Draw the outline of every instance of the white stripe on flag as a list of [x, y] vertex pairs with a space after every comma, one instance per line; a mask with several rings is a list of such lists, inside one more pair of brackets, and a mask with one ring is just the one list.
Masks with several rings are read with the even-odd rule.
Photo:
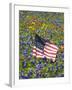
[[53, 48], [46, 45], [44, 48], [45, 48], [49, 51], [53, 51], [56, 52], [57, 50]]
[[47, 43], [45, 44], [53, 48], [58, 49], [58, 47], [56, 45], [45, 42]]

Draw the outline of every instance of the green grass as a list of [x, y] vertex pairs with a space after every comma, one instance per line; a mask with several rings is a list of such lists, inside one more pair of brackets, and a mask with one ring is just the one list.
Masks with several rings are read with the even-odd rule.
[[[19, 42], [19, 73], [20, 79], [31, 78], [43, 78], [58, 77], [62, 77], [59, 75], [64, 75], [64, 60], [62, 59], [64, 59], [62, 55], [64, 52], [64, 43], [63, 45], [64, 39], [64, 15], [63, 13], [53, 12], [37, 12], [23, 11], [19, 11], [19, 37], [20, 35]], [[32, 46], [34, 46], [34, 42], [35, 34], [36, 33], [41, 37], [48, 39], [53, 42], [53, 43], [59, 47], [58, 53], [57, 55], [56, 62], [52, 63], [51, 63], [50, 59], [47, 59], [45, 62], [44, 60], [40, 58], [38, 59], [32, 56], [30, 57], [32, 58], [29, 58], [32, 51]], [[39, 63], [40, 61], [43, 66], [41, 69], [37, 70], [36, 65], [40, 64]], [[27, 49], [27, 54], [28, 55], [24, 56], [24, 50], [26, 50]], [[23, 62], [27, 62], [26, 63], [25, 67], [23, 67]], [[29, 72], [31, 72], [33, 73], [29, 76], [28, 77]], [[28, 36], [32, 36], [31, 37], [28, 41]], [[31, 42], [31, 44], [29, 45], [26, 43]], [[60, 65], [62, 65], [63, 66], [61, 69]], [[52, 67], [54, 68], [52, 71]], [[58, 69], [55, 68], [58, 67]], [[25, 77], [22, 76], [27, 76]], [[46, 67], [45, 65], [46, 63]], [[23, 75], [22, 73], [23, 71]], [[33, 62], [35, 63], [32, 63]]]

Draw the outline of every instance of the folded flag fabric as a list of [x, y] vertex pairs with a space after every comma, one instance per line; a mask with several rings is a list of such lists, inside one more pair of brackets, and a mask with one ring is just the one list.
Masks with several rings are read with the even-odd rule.
[[31, 54], [37, 58], [45, 58], [43, 57], [50, 59], [54, 62], [55, 61], [58, 49], [58, 47], [57, 46], [53, 44], [48, 41], [45, 40], [36, 34], [35, 37], [35, 43], [34, 41], [35, 45], [33, 47], [32, 51], [33, 53]]

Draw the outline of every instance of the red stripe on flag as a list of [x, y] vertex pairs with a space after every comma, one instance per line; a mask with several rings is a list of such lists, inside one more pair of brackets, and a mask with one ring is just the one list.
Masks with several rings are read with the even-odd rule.
[[45, 57], [49, 59], [55, 60], [58, 49], [58, 47], [57, 46], [52, 44], [46, 43], [43, 50], [40, 50], [38, 47], [37, 49], [35, 45], [33, 48], [33, 56], [36, 56], [37, 58], [41, 58]]
[[45, 46], [45, 50], [46, 49], [50, 51], [57, 52], [57, 50], [52, 48], [48, 46]]
[[45, 51], [46, 53], [56, 55], [56, 52], [49, 52], [49, 51], [44, 49], [44, 53]]
[[46, 43], [46, 45], [54, 49], [58, 50], [58, 47], [52, 44]]
[[50, 55], [46, 53], [44, 53], [44, 55], [49, 57], [54, 58], [57, 56], [55, 55]]

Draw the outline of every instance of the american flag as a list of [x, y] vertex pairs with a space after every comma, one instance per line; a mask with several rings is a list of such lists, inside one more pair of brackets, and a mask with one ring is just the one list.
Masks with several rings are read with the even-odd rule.
[[33, 51], [32, 55], [36, 57], [37, 58], [45, 58], [43, 57], [50, 59], [54, 62], [55, 61], [58, 49], [58, 47], [57, 46], [53, 44], [48, 41], [45, 40], [36, 34], [35, 39], [35, 45], [33, 47], [32, 53]]

